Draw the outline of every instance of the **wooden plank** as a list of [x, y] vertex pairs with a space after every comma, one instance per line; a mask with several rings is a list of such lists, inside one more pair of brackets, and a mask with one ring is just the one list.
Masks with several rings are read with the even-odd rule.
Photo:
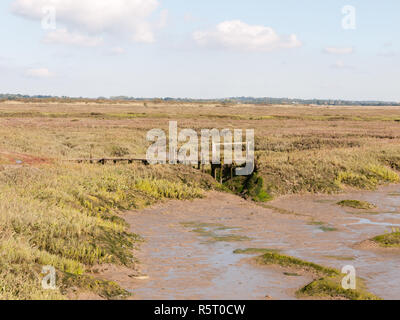
[[67, 162], [85, 163], [83, 162], [94, 163], [100, 163], [104, 164], [107, 162], [111, 162], [115, 163], [120, 162], [126, 162], [130, 163], [137, 162], [148, 163], [147, 159], [141, 158], [100, 158], [96, 159], [95, 158], [91, 159], [71, 159], [61, 160]]

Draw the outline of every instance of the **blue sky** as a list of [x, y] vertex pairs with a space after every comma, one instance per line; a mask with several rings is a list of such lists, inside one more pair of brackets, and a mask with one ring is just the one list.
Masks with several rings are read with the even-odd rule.
[[[220, 0], [216, 1], [148, 0], [4, 0], [0, 2], [0, 93], [44, 94], [92, 97], [122, 95], [141, 97], [172, 97], [217, 98], [233, 96], [258, 96], [305, 98], [328, 98], [400, 101], [398, 82], [400, 70], [399, 18], [400, 4], [399, 0], [355, 0], [351, 1], [331, 0], [327, 1], [305, 0]], [[354, 29], [344, 29], [342, 21], [350, 12], [342, 13], [343, 6], [352, 6], [355, 10], [354, 20], [349, 16], [345, 23], [354, 23]], [[54, 16], [56, 25], [50, 24]]]

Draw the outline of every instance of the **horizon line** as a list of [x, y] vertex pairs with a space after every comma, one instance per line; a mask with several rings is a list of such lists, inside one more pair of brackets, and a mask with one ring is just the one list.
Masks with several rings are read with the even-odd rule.
[[43, 94], [37, 94], [33, 95], [17, 93], [0, 93], [0, 98], [6, 98], [10, 100], [10, 98], [35, 99], [72, 99], [76, 100], [80, 99], [91, 100], [121, 100], [132, 101], [139, 100], [137, 101], [148, 100], [164, 100], [177, 101], [181, 100], [196, 101], [205, 101], [209, 102], [214, 101], [243, 100], [286, 100], [294, 102], [299, 101], [307, 101], [340, 102], [348, 102], [353, 103], [357, 102], [362, 103], [383, 103], [388, 104], [392, 103], [396, 104], [400, 104], [400, 101], [388, 100], [378, 100], [368, 99], [369, 100], [360, 99], [327, 98], [300, 98], [278, 97], [274, 97], [266, 96], [262, 97], [250, 96], [237, 96], [213, 98], [203, 98], [181, 97], [156, 97], [158, 96], [150, 97], [137, 97], [124, 95], [91, 97], [77, 96], [71, 96]]

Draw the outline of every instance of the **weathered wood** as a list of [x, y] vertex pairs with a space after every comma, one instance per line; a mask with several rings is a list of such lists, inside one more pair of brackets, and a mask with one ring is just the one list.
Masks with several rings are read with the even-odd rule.
[[106, 164], [107, 162], [111, 162], [115, 164], [121, 162], [126, 162], [130, 164], [134, 162], [141, 162], [145, 164], [149, 164], [148, 163], [147, 159], [141, 158], [99, 158], [97, 159], [94, 158], [90, 159], [72, 159], [62, 160], [68, 162], [85, 163], [85, 162], [93, 164], [95, 163], [102, 164]]
[[[104, 165], [108, 162], [115, 164], [122, 162], [127, 162], [125, 163], [131, 164], [135, 162], [140, 162], [145, 165], [150, 165], [146, 158], [137, 157], [135, 158], [98, 158], [74, 159], [62, 160], [68, 162], [83, 163], [100, 164]], [[228, 175], [230, 170], [230, 177], [232, 180], [235, 176], [235, 168], [239, 167], [238, 163], [233, 162], [232, 164], [211, 164], [211, 176], [222, 184], [224, 179], [224, 170], [226, 167]], [[196, 167], [204, 173], [206, 172], [205, 168], [205, 164], [201, 161], [199, 161]], [[219, 170], [220, 176], [218, 180], [218, 172]]]

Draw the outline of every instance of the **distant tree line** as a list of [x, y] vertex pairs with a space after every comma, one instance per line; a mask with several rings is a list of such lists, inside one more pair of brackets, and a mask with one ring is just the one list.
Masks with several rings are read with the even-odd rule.
[[173, 98], [169, 97], [161, 98], [142, 98], [123, 96], [115, 96], [108, 98], [104, 97], [92, 98], [76, 97], [41, 95], [32, 95], [34, 96], [18, 94], [0, 94], [0, 101], [14, 100], [19, 101], [38, 101], [71, 102], [91, 102], [106, 103], [111, 101], [115, 102], [146, 101], [150, 101], [155, 103], [168, 102], [210, 103], [231, 104], [247, 104], [270, 105], [282, 104], [285, 105], [294, 105], [298, 104], [303, 105], [322, 105], [339, 106], [343, 105], [350, 106], [354, 105], [369, 106], [400, 106], [400, 102], [388, 101], [366, 101], [330, 99], [302, 99], [280, 98], [262, 97], [264, 98], [246, 97], [233, 97], [221, 99], [202, 99], [180, 98]]

